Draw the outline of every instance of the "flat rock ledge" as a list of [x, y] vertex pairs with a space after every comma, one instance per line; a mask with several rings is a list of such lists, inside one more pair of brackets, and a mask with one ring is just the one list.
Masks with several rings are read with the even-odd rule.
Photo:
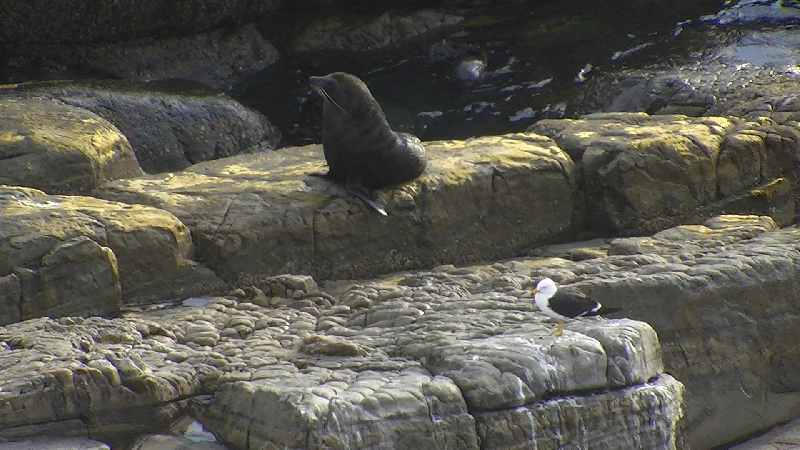
[[191, 229], [199, 258], [227, 281], [246, 285], [259, 276], [286, 273], [306, 273], [322, 279], [362, 278], [400, 270], [435, 266], [443, 262], [463, 264], [522, 253], [526, 249], [568, 232], [572, 224], [575, 194], [574, 167], [569, 157], [548, 138], [532, 134], [516, 134], [463, 141], [445, 141], [425, 143], [431, 161], [422, 178], [379, 194], [387, 204], [388, 218], [382, 217], [347, 194], [341, 186], [306, 174], [326, 170], [321, 146], [293, 147], [274, 152], [238, 156], [194, 165], [181, 173], [112, 182], [95, 191], [94, 195], [110, 200], [154, 206], [171, 212]]
[[427, 142], [430, 165], [418, 180], [378, 193], [387, 204], [388, 217], [380, 216], [344, 192], [341, 186], [307, 174], [326, 170], [321, 148], [318, 144], [198, 163], [181, 172], [108, 182], [92, 192], [94, 196], [115, 201], [159, 207], [177, 216], [191, 231], [199, 259], [227, 282], [247, 287], [260, 277], [284, 273], [309, 274], [318, 279], [366, 278], [395, 271], [432, 267], [444, 263], [459, 265], [523, 255], [531, 248], [583, 232], [628, 236], [647, 234], [683, 223], [698, 223], [723, 213], [770, 215], [781, 227], [793, 223], [797, 217], [795, 195], [800, 159], [800, 128], [721, 117], [649, 116], [642, 114], [620, 113], [592, 115], [580, 120], [548, 120], [537, 123], [530, 132], [458, 141]]

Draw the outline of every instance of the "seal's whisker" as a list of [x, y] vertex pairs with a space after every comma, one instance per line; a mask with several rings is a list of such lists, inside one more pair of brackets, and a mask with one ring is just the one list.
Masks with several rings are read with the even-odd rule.
[[315, 90], [320, 93], [329, 101], [337, 107], [343, 112], [349, 115], [350, 115], [348, 111], [347, 111], [336, 102], [324, 89], [318, 86], [313, 86], [314, 90]]

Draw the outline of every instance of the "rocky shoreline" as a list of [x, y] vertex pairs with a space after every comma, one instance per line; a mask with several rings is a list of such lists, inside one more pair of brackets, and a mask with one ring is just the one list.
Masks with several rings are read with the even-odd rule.
[[[374, 6], [358, 20], [336, 12], [340, 2], [302, 1], [321, 10], [325, 20], [299, 20], [298, 10], [278, 2], [224, 2], [212, 7], [195, 0], [191, 9], [162, 18], [163, 10], [122, 3], [119, 10], [47, 10], [48, 32], [25, 20], [25, 4], [0, 19], [7, 41], [0, 77], [18, 77], [26, 66], [58, 61], [123, 79], [46, 81], [71, 71], [32, 75], [0, 88], [0, 450], [77, 449], [172, 450], [454, 448], [714, 449], [741, 441], [800, 416], [800, 303], [800, 230], [796, 227], [800, 181], [800, 128], [794, 68], [737, 66], [742, 46], [785, 37], [791, 27], [755, 33], [688, 65], [621, 70], [593, 78], [569, 104], [546, 105], [553, 117], [505, 134], [425, 142], [429, 165], [419, 180], [377, 192], [389, 215], [379, 216], [334, 183], [307, 175], [325, 168], [320, 144], [279, 146], [282, 134], [303, 142], [304, 112], [276, 105], [270, 118], [242, 104], [242, 90], [232, 86], [286, 61], [286, 54], [390, 52], [396, 43], [445, 38], [425, 47], [431, 71], [469, 58], [477, 64], [473, 79], [450, 80], [456, 97], [495, 90], [496, 102], [477, 101], [425, 116], [431, 125], [443, 114], [460, 115], [467, 126], [486, 114], [507, 121], [542, 119], [530, 104], [553, 79], [502, 85], [503, 76], [520, 68], [518, 57], [487, 44], [480, 52], [461, 39], [483, 23], [520, 24], [508, 17], [522, 2], [449, 2], [447, 8], [386, 11]], [[577, 288], [622, 313], [568, 322], [562, 337], [551, 337], [552, 322], [532, 304], [529, 291], [543, 277]], [[111, 25], [130, 8], [142, 9], [124, 30]], [[586, 19], [576, 17], [544, 33], [557, 37]], [[72, 19], [99, 12], [92, 25], [68, 26]], [[266, 33], [277, 16], [296, 26]], [[297, 93], [303, 89], [290, 83], [275, 88]], [[698, 6], [676, 2], [675, 11]]]

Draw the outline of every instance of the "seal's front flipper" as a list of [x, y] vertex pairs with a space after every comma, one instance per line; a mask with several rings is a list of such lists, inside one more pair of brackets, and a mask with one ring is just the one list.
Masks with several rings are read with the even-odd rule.
[[389, 216], [385, 210], [385, 205], [368, 189], [361, 184], [361, 178], [357, 176], [357, 172], [351, 170], [348, 176], [346, 184], [346, 191], [360, 199], [373, 209], [384, 216]]

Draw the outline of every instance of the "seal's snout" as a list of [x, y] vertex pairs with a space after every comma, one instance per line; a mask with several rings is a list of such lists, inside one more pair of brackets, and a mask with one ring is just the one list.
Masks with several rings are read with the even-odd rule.
[[321, 89], [326, 92], [331, 92], [335, 87], [335, 81], [329, 77], [319, 76], [312, 76], [308, 78], [310, 83], [313, 88]]

